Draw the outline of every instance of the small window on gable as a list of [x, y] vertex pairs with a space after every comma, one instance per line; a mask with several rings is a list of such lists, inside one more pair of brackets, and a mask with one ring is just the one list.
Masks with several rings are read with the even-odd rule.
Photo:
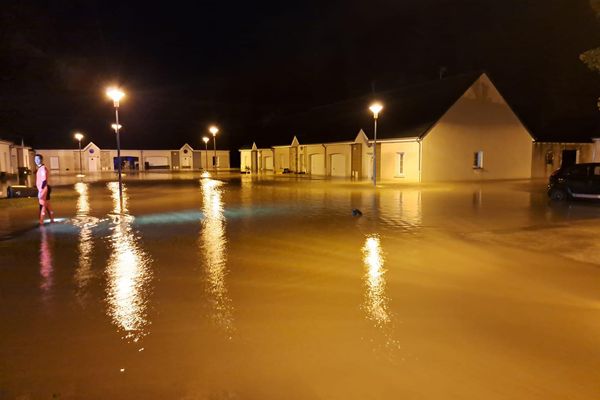
[[483, 167], [483, 151], [476, 151], [478, 152], [474, 152], [473, 161], [473, 168], [476, 169], [482, 169]]
[[405, 153], [401, 152], [397, 153], [396, 154], [396, 176], [403, 177], [404, 175], [404, 163]]

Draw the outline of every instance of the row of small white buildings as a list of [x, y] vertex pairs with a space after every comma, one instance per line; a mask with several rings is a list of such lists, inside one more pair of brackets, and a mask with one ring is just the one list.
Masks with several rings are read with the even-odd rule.
[[[7, 174], [16, 174], [18, 166], [34, 169], [33, 154], [41, 154], [44, 158], [44, 163], [54, 173], [93, 172], [112, 171], [118, 169], [117, 154], [117, 149], [102, 149], [92, 142], [89, 143], [79, 151], [78, 149], [38, 149], [34, 151], [29, 147], [16, 145], [10, 142], [0, 140], [0, 172]], [[121, 149], [121, 156], [122, 168], [126, 170], [154, 170], [159, 169], [175, 171], [185, 171], [211, 169], [215, 167], [222, 169], [230, 169], [230, 152], [226, 150], [195, 150], [187, 143], [178, 149], [156, 150], [135, 150]]]
[[[464, 78], [448, 83], [441, 81], [431, 84], [442, 86], [442, 90], [429, 90], [434, 96], [436, 91], [449, 100], [431, 113], [423, 112], [430, 102], [435, 103], [436, 99], [427, 97], [429, 93], [416, 93], [417, 100], [410, 102], [406, 96], [395, 101], [393, 92], [384, 96], [384, 109], [380, 117], [376, 154], [377, 179], [413, 182], [490, 180], [545, 177], [564, 163], [600, 161], [600, 140], [592, 138], [582, 142], [536, 140], [514, 112], [487, 75], [483, 73], [477, 76]], [[288, 172], [345, 178], [370, 179], [373, 175], [374, 140], [361, 129], [353, 132], [348, 127], [349, 140], [326, 142], [314, 141], [306, 143], [301, 142], [302, 128], [289, 144], [260, 148], [256, 146], [240, 149], [242, 171], [258, 172], [263, 171]], [[412, 111], [430, 116], [430, 120], [415, 124], [387, 123], [387, 120], [400, 119], [410, 120]], [[333, 122], [322, 129], [330, 131], [337, 129]], [[406, 112], [401, 107], [410, 108]]]

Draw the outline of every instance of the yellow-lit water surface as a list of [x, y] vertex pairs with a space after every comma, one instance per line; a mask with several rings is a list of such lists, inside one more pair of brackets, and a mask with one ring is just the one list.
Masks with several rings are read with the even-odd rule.
[[[138, 180], [128, 177], [120, 200], [117, 181], [79, 181], [55, 188], [54, 204], [62, 223], [21, 231], [0, 242], [0, 399], [54, 398], [69, 399], [282, 399], [471, 399], [596, 399], [600, 393], [600, 260], [598, 207], [592, 204], [549, 205], [542, 189], [528, 182], [415, 186], [383, 184], [376, 190], [366, 184], [283, 177], [234, 176], [221, 173], [184, 179]], [[24, 212], [0, 209], [0, 219], [14, 226], [22, 223]], [[354, 208], [362, 210], [361, 218], [351, 215]]]
[[107, 291], [108, 312], [115, 325], [124, 332], [124, 336], [135, 341], [146, 334], [149, 323], [147, 312], [150, 291], [149, 284], [152, 278], [152, 272], [150, 268], [151, 260], [142, 247], [139, 235], [133, 227], [134, 217], [128, 213], [128, 204], [129, 200], [127, 188], [124, 188], [122, 202], [119, 197], [118, 183], [110, 182], [107, 186], [110, 191], [113, 202], [113, 209], [110, 215], [110, 233], [109, 241], [112, 252], [107, 264], [106, 273], [108, 278]]

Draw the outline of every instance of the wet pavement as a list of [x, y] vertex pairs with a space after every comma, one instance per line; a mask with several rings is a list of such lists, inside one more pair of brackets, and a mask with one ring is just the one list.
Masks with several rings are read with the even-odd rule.
[[[0, 399], [397, 399], [599, 399], [600, 388], [600, 203], [549, 204], [542, 181], [493, 182], [480, 184], [382, 185], [375, 192], [369, 184], [279, 176], [258, 177], [223, 174], [211, 178], [189, 175], [156, 174], [126, 177], [123, 204], [119, 201], [117, 183], [105, 180], [64, 178], [53, 192], [58, 223], [36, 228], [35, 199], [0, 200]], [[364, 215], [354, 218], [351, 209], [358, 208]]]

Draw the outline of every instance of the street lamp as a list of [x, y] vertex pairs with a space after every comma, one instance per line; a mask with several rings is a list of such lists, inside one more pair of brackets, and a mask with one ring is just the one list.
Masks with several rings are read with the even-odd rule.
[[79, 141], [79, 152], [80, 170], [80, 174], [77, 176], [82, 177], [85, 175], [83, 175], [82, 156], [81, 141], [84, 137], [85, 136], [81, 133], [78, 132], [74, 134], [74, 138]]
[[116, 133], [117, 147], [118, 176], [119, 190], [119, 195], [121, 206], [122, 204], [122, 182], [121, 169], [122, 171], [120, 152], [120, 138], [119, 131], [121, 127], [119, 123], [119, 117], [118, 113], [119, 103], [121, 99], [125, 96], [124, 92], [119, 89], [120, 88], [112, 87], [107, 89], [106, 93], [108, 97], [112, 99], [115, 110], [115, 122], [112, 126]]
[[214, 151], [213, 162], [213, 166], [216, 171], [217, 166], [216, 147], [216, 135], [219, 131], [219, 130], [216, 126], [212, 126], [209, 128], [209, 132], [212, 134], [213, 138]]
[[373, 103], [368, 109], [373, 113], [374, 119], [374, 138], [373, 161], [373, 183], [376, 188], [376, 175], [377, 173], [376, 166], [377, 132], [377, 122], [379, 113], [384, 107], [379, 103]]
[[205, 144], [205, 161], [206, 169], [208, 169], [208, 152], [207, 147], [209, 139], [208, 137], [204, 136], [202, 139]]

